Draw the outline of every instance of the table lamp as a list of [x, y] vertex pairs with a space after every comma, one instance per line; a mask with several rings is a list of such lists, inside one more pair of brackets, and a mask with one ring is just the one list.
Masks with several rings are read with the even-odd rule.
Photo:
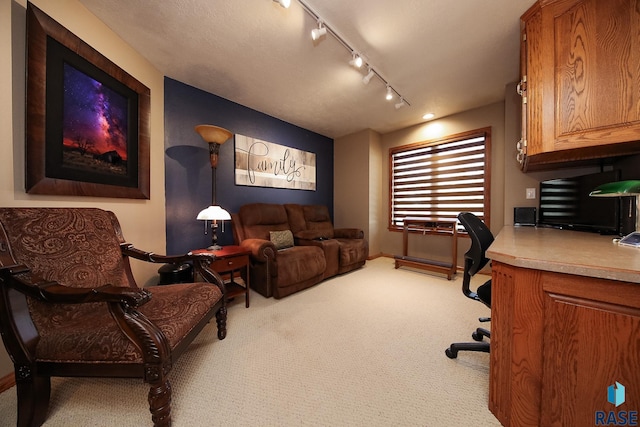
[[617, 181], [603, 184], [595, 188], [589, 195], [593, 197], [635, 197], [636, 212], [635, 219], [635, 227], [636, 231], [640, 231], [640, 180], [627, 180], [625, 181]]
[[219, 206], [212, 205], [198, 213], [197, 220], [205, 220], [205, 235], [207, 231], [206, 221], [211, 221], [211, 230], [212, 245], [206, 249], [210, 250], [219, 250], [223, 247], [217, 244], [217, 231], [218, 225], [217, 221], [231, 220], [230, 214], [224, 209]]

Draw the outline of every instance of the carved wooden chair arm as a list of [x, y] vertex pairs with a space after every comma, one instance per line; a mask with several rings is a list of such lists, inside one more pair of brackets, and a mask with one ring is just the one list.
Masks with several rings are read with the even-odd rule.
[[190, 252], [182, 255], [163, 255], [145, 251], [135, 248], [133, 244], [127, 243], [123, 243], [120, 245], [123, 255], [143, 261], [155, 263], [161, 263], [172, 264], [193, 261], [198, 257], [203, 257], [201, 256], [209, 257], [213, 260], [215, 256], [207, 254], [197, 255]]
[[55, 281], [47, 281], [40, 277], [35, 275], [24, 265], [13, 265], [0, 268], [0, 279], [19, 292], [44, 302], [53, 303], [78, 304], [93, 302], [119, 303], [129, 307], [137, 307], [144, 304], [150, 300], [152, 294], [144, 289], [114, 286], [109, 284], [91, 288], [75, 288], [63, 285]]
[[208, 267], [215, 259], [214, 254], [202, 253], [195, 254], [191, 252], [183, 255], [161, 255], [145, 251], [135, 248], [133, 244], [127, 243], [121, 243], [120, 245], [123, 255], [147, 262], [171, 264], [180, 263], [189, 261], [193, 262], [196, 273], [200, 274], [204, 280], [219, 287], [224, 296], [226, 295], [224, 283], [223, 279], [214, 271]]

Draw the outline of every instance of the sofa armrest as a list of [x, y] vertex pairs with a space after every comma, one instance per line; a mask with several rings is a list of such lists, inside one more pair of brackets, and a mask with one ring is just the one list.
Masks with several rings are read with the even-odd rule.
[[306, 240], [310, 241], [317, 240], [324, 240], [334, 238], [334, 234], [332, 230], [303, 230], [298, 232], [293, 236], [300, 241]]
[[277, 251], [274, 244], [269, 240], [253, 238], [243, 240], [239, 245], [244, 249], [251, 251], [251, 257], [256, 261], [263, 263], [267, 262], [276, 258]]
[[336, 238], [359, 239], [364, 239], [364, 234], [363, 230], [355, 228], [341, 228], [339, 229], [334, 229], [334, 237]]

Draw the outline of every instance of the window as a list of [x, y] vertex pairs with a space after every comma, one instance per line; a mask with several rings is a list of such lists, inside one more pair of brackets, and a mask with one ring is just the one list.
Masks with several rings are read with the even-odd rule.
[[404, 217], [420, 218], [456, 219], [459, 212], [466, 211], [472, 212], [489, 224], [490, 180], [490, 127], [447, 137], [440, 140], [422, 142], [398, 147], [390, 149], [390, 197], [389, 226], [390, 230], [402, 230]]

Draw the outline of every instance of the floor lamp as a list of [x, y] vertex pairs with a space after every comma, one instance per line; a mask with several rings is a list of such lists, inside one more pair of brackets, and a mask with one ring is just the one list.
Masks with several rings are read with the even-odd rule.
[[211, 231], [212, 245], [206, 249], [213, 250], [218, 250], [222, 248], [217, 243], [217, 233], [218, 221], [231, 220], [230, 214], [216, 203], [216, 173], [218, 162], [220, 146], [232, 136], [231, 132], [223, 128], [211, 125], [197, 125], [195, 130], [209, 146], [209, 154], [212, 173], [212, 202], [209, 207], [199, 212], [197, 219], [205, 221], [205, 235], [206, 233], [206, 221], [211, 221]]

